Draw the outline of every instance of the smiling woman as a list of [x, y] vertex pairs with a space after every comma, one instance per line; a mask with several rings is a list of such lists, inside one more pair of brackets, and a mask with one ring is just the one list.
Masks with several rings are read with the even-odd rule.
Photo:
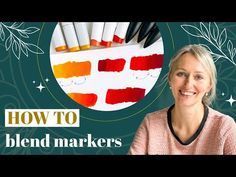
[[236, 125], [233, 118], [227, 115], [221, 113], [209, 107], [209, 106], [215, 97], [216, 85], [216, 69], [212, 57], [206, 49], [199, 45], [188, 45], [179, 50], [170, 63], [170, 70], [168, 76], [169, 85], [175, 100], [175, 104], [162, 110], [147, 114], [147, 115], [140, 126], [135, 136], [129, 151], [129, 154], [189, 154], [236, 154]]

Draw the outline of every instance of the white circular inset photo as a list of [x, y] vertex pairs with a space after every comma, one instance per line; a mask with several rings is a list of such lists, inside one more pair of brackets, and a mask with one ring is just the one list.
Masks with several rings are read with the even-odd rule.
[[72, 99], [79, 104], [90, 109], [102, 111], [111, 111], [120, 110], [129, 107], [145, 98], [157, 81], [162, 68], [164, 57], [164, 49], [162, 38], [156, 22], [59, 22], [56, 26], [52, 36], [50, 52], [50, 62], [53, 73], [59, 85], [65, 93]]

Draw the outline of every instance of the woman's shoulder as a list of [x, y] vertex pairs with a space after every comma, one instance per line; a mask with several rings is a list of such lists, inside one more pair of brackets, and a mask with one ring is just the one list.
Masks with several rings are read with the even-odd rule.
[[208, 118], [212, 119], [211, 120], [220, 124], [223, 125], [223, 124], [229, 126], [227, 125], [231, 125], [235, 126], [235, 120], [230, 116], [214, 109], [209, 107], [209, 113]]
[[162, 114], [166, 114], [169, 108], [170, 107], [165, 107], [167, 108], [163, 108], [159, 110], [152, 112], [151, 112], [146, 115], [153, 116]]
[[146, 119], [150, 120], [148, 121], [153, 120], [158, 120], [162, 119], [162, 120], [166, 118], [167, 118], [167, 114], [169, 107], [165, 107], [167, 108], [164, 108], [160, 110], [155, 111], [147, 114], [146, 117]]
[[219, 111], [215, 110], [211, 108], [209, 108], [209, 112], [207, 120], [207, 125], [206, 127], [210, 130], [211, 130], [215, 137], [218, 137], [218, 139], [221, 139], [220, 141], [226, 141], [222, 139], [229, 137], [233, 137], [234, 140], [236, 136], [236, 124], [234, 119], [230, 116]]

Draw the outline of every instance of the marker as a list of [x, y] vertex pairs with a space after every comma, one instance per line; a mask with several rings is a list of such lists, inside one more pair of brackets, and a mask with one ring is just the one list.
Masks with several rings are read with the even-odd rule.
[[77, 39], [78, 37], [80, 49], [85, 50], [85, 49], [89, 49], [90, 48], [90, 44], [88, 31], [87, 28], [86, 23], [82, 22], [74, 22], [75, 29], [77, 34]]
[[104, 24], [106, 23], [102, 22], [93, 22], [92, 26], [91, 39], [90, 44], [93, 46], [100, 46], [101, 41], [103, 32]]
[[71, 52], [75, 52], [80, 50], [79, 43], [78, 43], [76, 34], [73, 23], [71, 22], [61, 22], [63, 32], [64, 32], [65, 37], [68, 47], [69, 51]]
[[125, 40], [126, 44], [127, 43], [134, 37], [139, 30], [142, 24], [142, 22], [130, 22], [126, 35]]
[[117, 24], [117, 22], [106, 22], [104, 28], [102, 38], [101, 45], [107, 47], [111, 47], [114, 34]]
[[129, 24], [129, 22], [119, 22], [115, 31], [115, 33], [113, 39], [114, 42], [122, 44], [124, 40]]
[[61, 28], [59, 24], [57, 24], [54, 31], [52, 38], [53, 44], [55, 48], [56, 52], [66, 51], [67, 49], [67, 47], [64, 39], [63, 34], [61, 30]]
[[138, 38], [137, 42], [139, 43], [140, 42], [148, 35], [151, 30], [156, 24], [156, 22], [143, 22], [143, 24], [139, 32]]
[[144, 48], [148, 47], [158, 40], [161, 36], [161, 34], [157, 25], [157, 23], [152, 29], [148, 35], [148, 36], [144, 44]]

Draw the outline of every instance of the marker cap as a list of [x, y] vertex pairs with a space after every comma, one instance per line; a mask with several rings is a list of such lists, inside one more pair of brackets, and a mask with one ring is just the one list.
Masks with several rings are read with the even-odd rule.
[[112, 43], [112, 41], [107, 41], [109, 42], [105, 41], [102, 40], [100, 44], [103, 46], [107, 47], [111, 47]]
[[80, 47], [76, 46], [76, 47], [69, 48], [68, 50], [71, 52], [75, 52], [80, 50]]
[[58, 52], [66, 51], [67, 50], [67, 46], [58, 46], [60, 47], [56, 47], [55, 50]]
[[114, 35], [113, 40], [114, 42], [122, 44], [124, 40], [125, 39], [122, 39], [116, 35]]
[[94, 39], [91, 39], [90, 44], [93, 46], [100, 46], [100, 42]]

